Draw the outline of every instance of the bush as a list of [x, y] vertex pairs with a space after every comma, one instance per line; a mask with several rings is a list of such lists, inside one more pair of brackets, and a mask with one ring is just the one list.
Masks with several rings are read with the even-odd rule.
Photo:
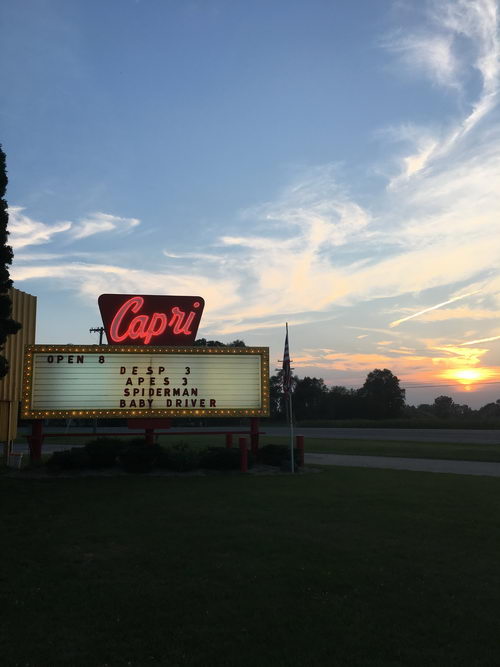
[[158, 467], [179, 472], [186, 472], [194, 470], [198, 468], [200, 463], [200, 456], [198, 452], [190, 448], [186, 443], [180, 442], [168, 448], [159, 448], [156, 460]]
[[124, 449], [119, 456], [119, 460], [124, 470], [130, 473], [142, 473], [149, 472], [153, 466], [158, 453], [156, 447], [143, 445], [133, 444]]
[[[288, 467], [291, 468], [290, 459], [290, 447], [285, 445], [278, 445], [268, 444], [259, 449], [258, 458], [259, 462], [263, 464], [282, 467], [285, 462], [288, 462]], [[296, 465], [299, 460], [299, 451], [296, 447], [294, 450], [294, 461]]]
[[57, 451], [53, 453], [46, 463], [47, 466], [54, 471], [83, 469], [89, 467], [89, 457], [84, 447], [78, 447], [67, 450]]
[[[201, 453], [200, 464], [202, 468], [214, 470], [240, 470], [240, 452], [238, 448], [214, 447], [215, 448], [210, 448]], [[248, 452], [248, 466], [249, 468], [253, 466], [253, 458], [251, 452]]]
[[85, 449], [88, 455], [90, 467], [95, 469], [102, 468], [111, 467], [115, 465], [118, 457], [122, 451], [127, 447], [123, 440], [106, 438], [98, 438], [85, 444]]

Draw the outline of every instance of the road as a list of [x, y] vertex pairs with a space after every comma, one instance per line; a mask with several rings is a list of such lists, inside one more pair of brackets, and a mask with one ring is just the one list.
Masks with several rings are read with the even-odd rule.
[[[294, 432], [297, 435], [304, 435], [306, 440], [318, 438], [333, 439], [379, 440], [386, 441], [407, 441], [435, 443], [494, 444], [500, 444], [500, 430], [432, 429], [398, 429], [376, 428], [296, 428]], [[219, 426], [211, 427], [173, 428], [168, 430], [171, 435], [188, 430], [193, 434], [200, 431], [210, 432], [239, 431], [246, 431], [245, 427], [239, 425], [232, 428]], [[262, 423], [262, 431], [269, 436], [287, 437], [290, 431], [285, 427], [268, 427]], [[51, 451], [70, 446], [61, 438], [61, 445], [44, 445], [44, 451]], [[67, 429], [63, 427], [50, 427], [45, 430], [49, 433], [66, 433]], [[111, 433], [126, 430], [123, 428], [109, 427], [100, 429], [101, 432]], [[92, 428], [74, 428], [79, 433], [87, 432], [91, 438], [94, 434]], [[25, 443], [16, 445], [15, 451], [28, 451]], [[25, 433], [27, 429], [20, 429], [19, 434]], [[168, 432], [159, 429], [159, 433]], [[71, 444], [71, 437], [67, 440]]]
[[500, 462], [483, 462], [409, 458], [397, 457], [366, 456], [362, 455], [310, 454], [306, 453], [304, 462], [308, 465], [328, 465], [348, 467], [357, 467], [400, 470], [469, 475], [500, 477]]
[[[462, 429], [399, 429], [377, 428], [297, 428], [295, 433], [303, 435], [307, 438], [378, 440], [426, 442], [437, 443], [499, 444], [500, 444], [500, 430]], [[268, 435], [285, 436], [289, 433], [287, 428], [279, 427], [263, 428]]]

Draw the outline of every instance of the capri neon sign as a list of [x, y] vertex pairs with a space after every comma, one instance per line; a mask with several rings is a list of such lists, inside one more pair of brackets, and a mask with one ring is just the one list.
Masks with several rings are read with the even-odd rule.
[[136, 344], [153, 345], [186, 345], [194, 342], [205, 301], [200, 297], [189, 297], [150, 295], [127, 295], [105, 294], [100, 296], [98, 301], [105, 329], [109, 344], [116, 345]]

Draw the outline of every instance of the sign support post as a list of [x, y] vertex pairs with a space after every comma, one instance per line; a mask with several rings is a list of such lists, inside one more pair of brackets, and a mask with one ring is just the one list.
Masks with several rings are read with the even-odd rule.
[[28, 436], [28, 440], [30, 452], [30, 462], [33, 464], [37, 464], [41, 462], [41, 457], [43, 441], [44, 437], [43, 432], [43, 420], [37, 419], [32, 421], [32, 427], [31, 436]]
[[251, 448], [255, 461], [256, 461], [258, 455], [259, 443], [259, 419], [254, 417], [250, 418], [250, 428]]

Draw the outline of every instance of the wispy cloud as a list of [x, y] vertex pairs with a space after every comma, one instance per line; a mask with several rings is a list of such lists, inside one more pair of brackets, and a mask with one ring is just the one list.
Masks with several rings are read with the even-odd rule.
[[17, 206], [13, 206], [8, 208], [9, 218], [9, 244], [16, 250], [29, 246], [47, 243], [51, 240], [54, 235], [70, 230], [72, 222], [58, 222], [51, 225], [33, 219], [23, 213], [26, 207]]
[[[39, 265], [23, 265], [15, 267], [14, 276], [16, 281], [33, 280], [47, 280], [55, 282], [60, 288], [75, 290], [91, 303], [95, 303], [98, 295], [105, 292], [120, 293], [138, 292], [164, 293], [166, 284], [172, 294], [198, 294], [200, 290], [200, 281], [199, 276], [186, 273], [180, 275], [174, 272], [138, 270], [113, 265], [78, 262], [52, 264], [46, 263]], [[219, 280], [213, 279], [203, 287], [203, 296], [212, 311], [227, 308], [238, 300], [235, 283], [229, 279]]]
[[459, 346], [448, 345], [446, 346], [431, 348], [432, 350], [445, 353], [445, 358], [441, 355], [432, 357], [433, 364], [445, 364], [443, 365], [458, 367], [463, 365], [472, 366], [478, 364], [483, 356], [488, 352], [488, 348], [463, 348]]
[[500, 339], [500, 335], [495, 335], [497, 336], [493, 336], [474, 340], [469, 341], [462, 343], [460, 344], [464, 346], [465, 346], [487, 342], [498, 340]]
[[72, 233], [73, 239], [83, 239], [94, 235], [112, 231], [126, 232], [131, 230], [140, 224], [140, 220], [136, 218], [130, 218], [117, 216], [101, 212], [95, 212], [73, 224]]
[[419, 315], [419, 320], [422, 322], [445, 322], [451, 320], [462, 320], [470, 322], [472, 320], [478, 320], [482, 321], [487, 320], [500, 320], [500, 311], [496, 310], [491, 310], [484, 308], [474, 308], [462, 307], [460, 308], [453, 308], [442, 310], [438, 310]]
[[453, 34], [422, 32], [418, 34], [395, 34], [385, 40], [386, 47], [396, 53], [409, 71], [421, 71], [438, 85], [458, 89], [460, 85], [458, 74], [459, 64], [453, 49]]
[[431, 311], [438, 309], [462, 299], [470, 296], [480, 292], [480, 290], [476, 290], [471, 292], [458, 296], [452, 298], [446, 301], [442, 302], [430, 307], [424, 309], [400, 319], [394, 321], [389, 324], [390, 328], [398, 326], [402, 323], [425, 314]]
[[[427, 130], [416, 142], [416, 151], [402, 158], [402, 171], [391, 180], [390, 187], [397, 188], [428, 167], [430, 163], [450, 152], [498, 103], [500, 71], [500, 43], [498, 35], [498, 13], [496, 0], [437, 0], [429, 4], [427, 28], [421, 33], [393, 37], [387, 40], [387, 47], [399, 54], [405, 67], [418, 71], [424, 71], [436, 85], [462, 91], [461, 77], [476, 71], [481, 79], [482, 86], [478, 97], [471, 105], [470, 111], [459, 122], [455, 121], [444, 135], [430, 138]], [[465, 40], [474, 55], [467, 59], [457, 57], [454, 50], [457, 43]]]
[[[357, 373], [377, 366], [388, 367], [410, 380], [429, 380], [429, 367], [440, 370], [465, 364], [476, 365], [490, 353], [478, 344], [499, 338], [491, 326], [500, 309], [500, 245], [498, 241], [498, 213], [500, 206], [500, 124], [491, 113], [488, 125], [478, 122], [496, 102], [498, 83], [497, 7], [490, 0], [437, 2], [426, 33], [397, 52], [411, 64], [416, 57], [416, 43], [433, 47], [413, 65], [433, 78], [433, 84], [461, 94], [461, 103], [470, 110], [441, 129], [414, 126], [409, 118], [400, 131], [414, 147], [404, 158], [397, 187], [366, 192], [361, 203], [343, 183], [344, 176], [341, 166], [329, 164], [306, 170], [272, 199], [235, 213], [233, 223], [225, 226], [210, 247], [195, 248], [194, 241], [185, 249], [173, 237], [168, 248], [152, 255], [155, 269], [131, 270], [127, 257], [81, 262], [58, 258], [15, 255], [14, 280], [52, 280], [59, 288], [75, 290], [90, 302], [102, 291], [201, 294], [207, 299], [204, 324], [214, 336], [273, 329], [287, 319], [296, 324], [318, 323], [346, 312], [345, 347], [356, 337], [357, 354], [340, 349], [296, 354], [298, 367], [310, 367]], [[97, 212], [73, 223], [39, 224], [17, 231], [21, 244], [48, 243], [60, 236], [75, 243], [108, 232], [111, 240], [121, 231], [135, 233], [140, 220]], [[421, 324], [454, 319], [473, 320], [475, 329], [465, 334], [456, 321], [452, 334], [439, 345], [435, 340], [428, 343], [415, 335], [417, 317]], [[471, 100], [466, 100], [470, 87], [465, 84], [473, 69], [480, 78], [480, 92]], [[386, 326], [386, 318], [396, 299], [406, 306], [393, 316], [406, 315]], [[384, 152], [384, 168], [394, 160], [394, 144], [389, 141]], [[474, 302], [470, 308], [445, 308], [467, 296]], [[407, 304], [437, 304], [410, 313]], [[457, 352], [461, 345], [472, 347], [469, 356]], [[468, 49], [458, 49], [460, 40], [468, 42]], [[338, 326], [332, 335], [340, 337]]]
[[101, 212], [91, 214], [77, 221], [60, 221], [50, 224], [36, 220], [25, 213], [27, 207], [19, 206], [13, 206], [8, 209], [9, 215], [9, 242], [15, 250], [30, 246], [44, 244], [52, 241], [55, 234], [64, 239], [79, 240], [101, 233], [114, 231], [123, 233], [132, 230], [140, 224], [140, 220], [136, 218], [121, 217]]

